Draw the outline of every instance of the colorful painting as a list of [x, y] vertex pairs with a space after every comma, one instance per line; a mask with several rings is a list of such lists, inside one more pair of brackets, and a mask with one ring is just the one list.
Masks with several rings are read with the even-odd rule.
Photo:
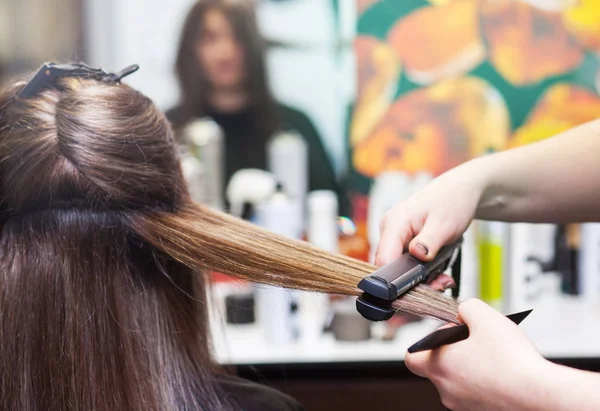
[[357, 98], [352, 108], [348, 128], [348, 157], [351, 163], [351, 192], [362, 208], [374, 180], [383, 173], [400, 171], [410, 174], [425, 172], [435, 176], [469, 159], [492, 152], [531, 143], [554, 135], [582, 123], [600, 117], [599, 73], [600, 65], [600, 1], [594, 0], [356, 0], [359, 13], [354, 47], [357, 64]]

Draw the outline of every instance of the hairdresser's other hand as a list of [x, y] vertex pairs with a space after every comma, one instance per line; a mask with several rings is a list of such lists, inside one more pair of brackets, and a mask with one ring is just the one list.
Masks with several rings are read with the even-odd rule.
[[381, 222], [381, 232], [380, 241], [376, 252], [375, 265], [381, 266], [389, 263], [400, 256], [407, 248], [413, 256], [427, 262], [435, 257], [440, 248], [446, 244], [460, 237], [468, 227], [473, 219], [485, 185], [482, 178], [472, 171], [473, 167], [463, 167], [459, 166], [439, 176], [407, 200], [400, 203], [387, 212]]
[[517, 410], [524, 409], [536, 399], [532, 390], [535, 380], [539, 381], [549, 363], [540, 355], [532, 344], [514, 323], [488, 305], [477, 299], [466, 300], [459, 307], [459, 319], [469, 326], [470, 336], [465, 340], [429, 351], [407, 354], [405, 359], [407, 367], [415, 374], [429, 379], [436, 387], [445, 406], [455, 411], [469, 410]]

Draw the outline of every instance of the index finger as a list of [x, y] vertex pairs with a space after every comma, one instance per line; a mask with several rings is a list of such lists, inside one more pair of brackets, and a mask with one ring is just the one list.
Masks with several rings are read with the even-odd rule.
[[405, 245], [408, 244], [413, 235], [411, 228], [407, 221], [396, 222], [387, 218], [382, 221], [381, 233], [375, 259], [375, 266], [383, 266], [398, 258], [403, 254]]

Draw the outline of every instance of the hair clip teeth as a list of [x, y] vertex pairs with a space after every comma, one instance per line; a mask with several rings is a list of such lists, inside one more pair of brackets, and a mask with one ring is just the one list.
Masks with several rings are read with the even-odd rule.
[[18, 95], [22, 98], [30, 98], [36, 95], [42, 90], [50, 86], [54, 85], [56, 81], [62, 78], [69, 77], [92, 79], [109, 83], [119, 83], [125, 77], [135, 72], [140, 68], [138, 64], [131, 65], [116, 73], [108, 73], [102, 69], [94, 69], [82, 63], [57, 65], [52, 63], [45, 63]]
[[108, 81], [120, 82], [123, 78], [132, 74], [138, 70], [139, 69], [139, 65], [135, 64], [133, 64], [116, 73], [112, 73], [107, 76]]

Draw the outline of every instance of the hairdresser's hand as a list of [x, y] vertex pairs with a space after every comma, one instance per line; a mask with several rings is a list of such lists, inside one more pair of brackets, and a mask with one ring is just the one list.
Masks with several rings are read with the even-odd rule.
[[470, 336], [465, 340], [433, 350], [406, 355], [406, 365], [413, 373], [431, 380], [438, 390], [444, 405], [454, 411], [469, 410], [519, 410], [528, 409], [530, 403], [537, 399], [532, 391], [534, 382], [539, 381], [549, 363], [539, 354], [531, 343], [515, 324], [480, 300], [472, 299], [461, 304], [459, 308], [459, 319], [469, 326]]
[[447, 172], [434, 180], [407, 200], [400, 203], [387, 212], [381, 223], [381, 234], [375, 260], [376, 266], [382, 266], [397, 258], [408, 249], [412, 255], [424, 261], [428, 261], [435, 257], [440, 248], [446, 244], [460, 237], [468, 227], [473, 219], [485, 185], [470, 167], [458, 167]]

